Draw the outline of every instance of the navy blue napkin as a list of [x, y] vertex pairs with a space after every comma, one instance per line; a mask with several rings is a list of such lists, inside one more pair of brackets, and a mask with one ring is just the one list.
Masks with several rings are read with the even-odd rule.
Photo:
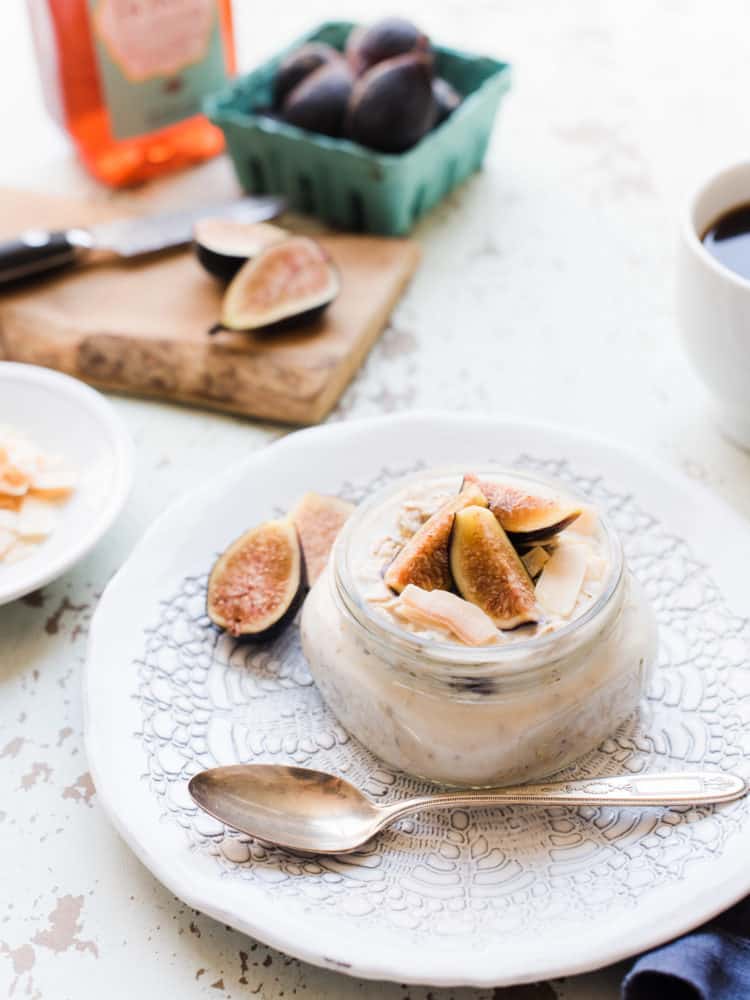
[[750, 896], [696, 931], [641, 956], [625, 978], [622, 985], [622, 1000], [750, 1000]]

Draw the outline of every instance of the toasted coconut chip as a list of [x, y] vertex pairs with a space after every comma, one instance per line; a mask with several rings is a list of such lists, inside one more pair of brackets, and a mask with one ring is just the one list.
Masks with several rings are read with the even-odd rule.
[[23, 503], [24, 497], [23, 495], [15, 496], [6, 495], [0, 492], [0, 511], [16, 512], [20, 511]]
[[536, 546], [527, 552], [522, 556], [522, 560], [530, 576], [534, 579], [538, 576], [550, 558], [549, 554], [542, 546]]
[[23, 541], [37, 541], [48, 537], [55, 528], [57, 518], [55, 508], [47, 501], [34, 498], [26, 498], [22, 506], [18, 522], [18, 533]]
[[0, 466], [0, 494], [13, 497], [22, 496], [29, 490], [30, 478], [26, 471], [11, 462], [7, 462]]
[[60, 458], [44, 458], [39, 461], [37, 469], [31, 474], [30, 489], [33, 494], [54, 498], [66, 496], [76, 487], [77, 477], [75, 471], [70, 465]]
[[483, 645], [497, 640], [498, 632], [492, 620], [478, 607], [449, 592], [442, 590], [427, 591], [412, 584], [408, 584], [400, 595], [400, 607], [408, 615], [418, 616], [424, 624], [435, 625], [448, 629], [467, 645]]
[[0, 525], [0, 559], [3, 559], [15, 544], [18, 536], [15, 531]]
[[590, 506], [583, 506], [579, 515], [569, 529], [577, 534], [592, 536], [596, 534], [599, 524], [599, 519], [596, 510]]
[[536, 586], [536, 597], [538, 602], [547, 613], [566, 617], [571, 614], [575, 606], [582, 586], [588, 563], [588, 556], [585, 546], [574, 544], [560, 544], [546, 563]]

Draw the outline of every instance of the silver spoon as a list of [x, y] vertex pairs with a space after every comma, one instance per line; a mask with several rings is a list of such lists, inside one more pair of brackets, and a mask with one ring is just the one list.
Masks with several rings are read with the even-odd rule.
[[384, 804], [376, 804], [345, 779], [321, 771], [281, 765], [233, 765], [206, 770], [192, 777], [187, 788], [195, 802], [214, 818], [258, 840], [299, 852], [318, 854], [342, 854], [356, 850], [384, 828], [405, 815], [428, 809], [461, 806], [545, 805], [682, 806], [735, 801], [747, 792], [745, 780], [732, 773], [696, 771], [613, 776], [501, 788], [471, 789], [434, 793]]

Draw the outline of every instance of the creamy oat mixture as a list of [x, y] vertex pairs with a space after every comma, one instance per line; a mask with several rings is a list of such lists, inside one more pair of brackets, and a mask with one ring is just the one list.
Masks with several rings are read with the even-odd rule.
[[[581, 616], [598, 598], [606, 581], [610, 564], [607, 542], [594, 508], [584, 506], [581, 513], [572, 524], [551, 539], [519, 547], [525, 565], [534, 580], [539, 622], [506, 631], [496, 629], [491, 642], [501, 643], [515, 642], [554, 631]], [[412, 483], [396, 494], [369, 517], [353, 542], [354, 551], [350, 563], [358, 591], [375, 616], [416, 635], [441, 641], [460, 642], [451, 630], [435, 625], [422, 624], [407, 616], [403, 598], [395, 594], [383, 581], [383, 572], [399, 551], [429, 517], [459, 491], [461, 481], [454, 477], [423, 483]], [[528, 490], [529, 484], [504, 477], [501, 481]], [[565, 580], [565, 596], [560, 600], [560, 576]], [[572, 604], [564, 597], [574, 593]]]

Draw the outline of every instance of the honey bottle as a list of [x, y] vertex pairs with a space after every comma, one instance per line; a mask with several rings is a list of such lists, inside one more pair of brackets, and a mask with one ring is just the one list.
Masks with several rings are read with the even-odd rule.
[[230, 0], [27, 0], [47, 109], [71, 137], [86, 167], [99, 180], [114, 187], [132, 185], [213, 156], [223, 149], [223, 134], [200, 113], [202, 97], [220, 88], [236, 68]]

